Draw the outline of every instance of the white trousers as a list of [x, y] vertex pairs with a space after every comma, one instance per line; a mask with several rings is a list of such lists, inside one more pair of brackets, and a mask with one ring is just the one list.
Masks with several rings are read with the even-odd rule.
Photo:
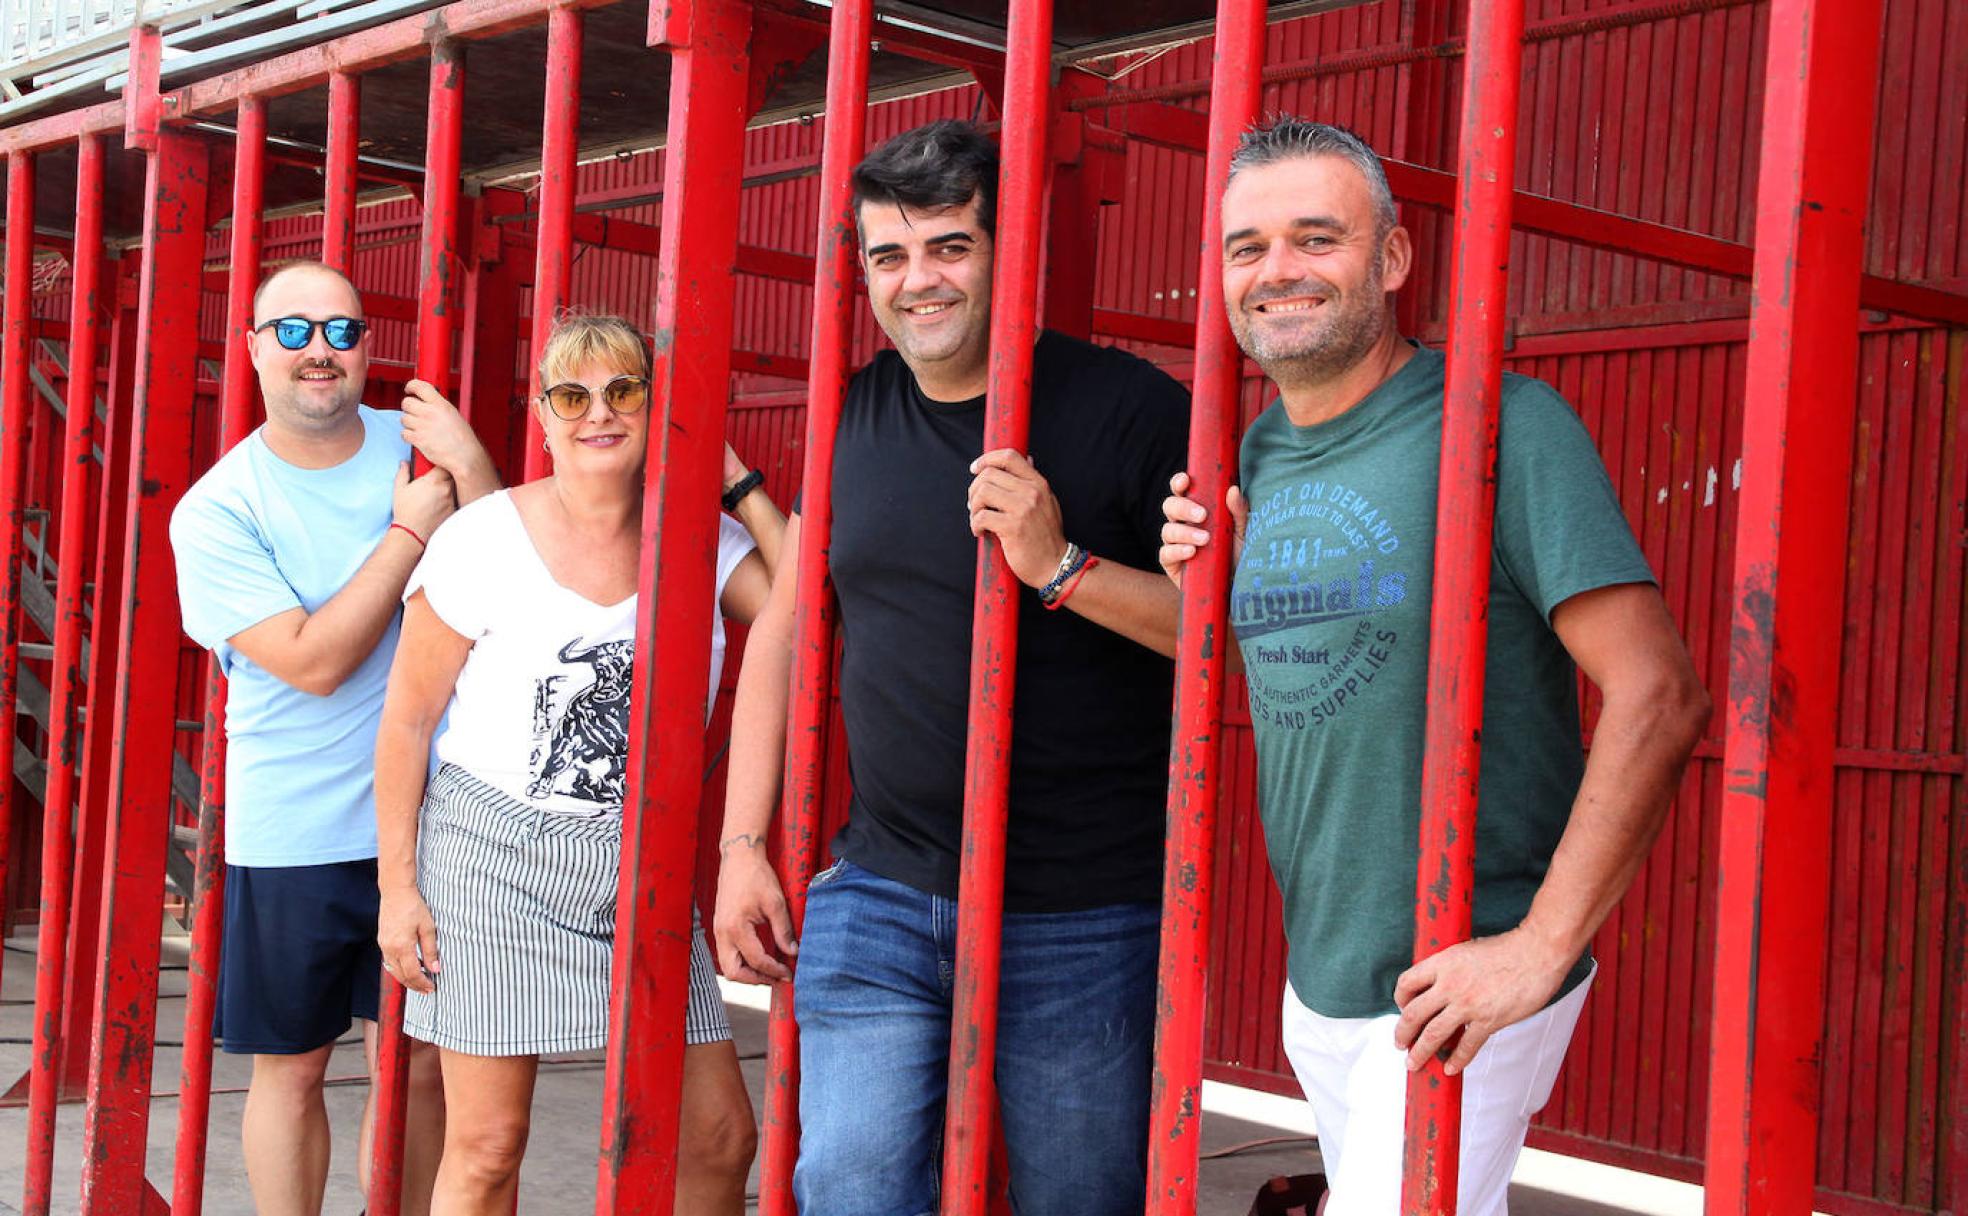
[[[1324, 1216], [1400, 1216], [1407, 1077], [1406, 1054], [1394, 1044], [1398, 1015], [1350, 1019], [1325, 1018], [1308, 1009], [1286, 983], [1282, 1039], [1289, 1059], [1312, 1110], [1330, 1191]], [[1464, 1073], [1458, 1213], [1462, 1216], [1505, 1216], [1509, 1183], [1532, 1117], [1548, 1102], [1592, 980], [1591, 975], [1559, 1002], [1489, 1038]]]

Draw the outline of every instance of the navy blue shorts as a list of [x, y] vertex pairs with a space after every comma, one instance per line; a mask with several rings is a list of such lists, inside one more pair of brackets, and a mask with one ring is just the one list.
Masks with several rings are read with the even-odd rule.
[[346, 1034], [355, 1018], [377, 1018], [382, 960], [376, 938], [379, 901], [376, 860], [366, 860], [298, 867], [227, 867], [218, 1005], [214, 1030], [226, 1052], [237, 1054], [301, 1054], [328, 1045]]

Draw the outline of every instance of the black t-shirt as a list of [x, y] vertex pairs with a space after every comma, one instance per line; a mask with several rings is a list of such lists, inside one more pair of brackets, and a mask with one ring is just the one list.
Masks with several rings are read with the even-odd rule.
[[[916, 889], [955, 898], [958, 882], [973, 604], [978, 546], [968, 529], [969, 464], [983, 451], [984, 398], [949, 405], [925, 398], [901, 357], [885, 350], [855, 377], [845, 400], [835, 461], [830, 565], [843, 627], [842, 695], [854, 795], [848, 823], [833, 843], [836, 855]], [[1173, 679], [1173, 662], [1064, 608], [1047, 612], [1033, 589], [1021, 587], [1006, 873], [1006, 907], [1021, 912], [1069, 910], [1160, 898]], [[1187, 390], [1142, 358], [1046, 332], [1035, 346], [1029, 454], [1060, 502], [1065, 535], [1105, 562], [1154, 571], [1168, 478], [1185, 465], [1189, 404]]]

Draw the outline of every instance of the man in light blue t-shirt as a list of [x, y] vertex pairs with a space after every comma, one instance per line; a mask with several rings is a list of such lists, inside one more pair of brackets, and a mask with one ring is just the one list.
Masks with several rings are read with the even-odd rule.
[[[457, 410], [426, 383], [412, 380], [401, 412], [376, 411], [358, 402], [367, 374], [367, 332], [357, 291], [343, 275], [320, 264], [300, 262], [273, 272], [257, 292], [248, 346], [265, 401], [266, 423], [221, 458], [183, 497], [170, 524], [185, 632], [212, 652], [227, 680], [227, 881], [217, 1030], [226, 1051], [255, 1057], [241, 1137], [256, 1211], [279, 1216], [320, 1213], [331, 1145], [321, 1086], [332, 1045], [361, 1017], [371, 1060], [382, 963], [375, 941], [378, 900], [372, 779], [374, 741], [396, 640], [400, 594], [433, 529], [458, 506], [498, 487], [490, 460]], [[411, 1120], [404, 1210], [425, 1211], [441, 1139], [441, 1118]], [[435, 1067], [413, 1063], [413, 1089], [438, 1101]], [[413, 480], [409, 461], [413, 447], [436, 467]]]

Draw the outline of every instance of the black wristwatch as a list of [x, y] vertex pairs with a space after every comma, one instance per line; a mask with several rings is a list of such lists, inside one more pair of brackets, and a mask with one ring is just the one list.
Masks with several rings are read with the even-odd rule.
[[735, 512], [740, 502], [750, 493], [763, 484], [764, 474], [755, 468], [729, 488], [723, 491], [721, 499], [722, 508], [726, 513]]

